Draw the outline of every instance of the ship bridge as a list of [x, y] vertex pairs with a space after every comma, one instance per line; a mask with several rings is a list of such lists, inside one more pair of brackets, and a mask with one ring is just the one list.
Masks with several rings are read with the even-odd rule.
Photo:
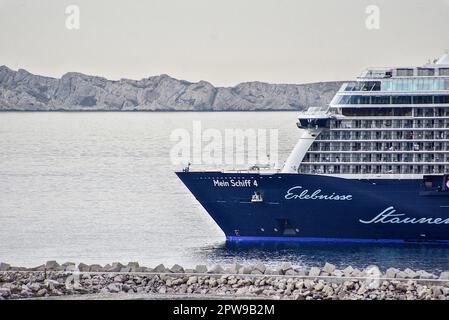
[[302, 133], [298, 141], [283, 167], [282, 173], [298, 173], [299, 166], [310, 147], [323, 130], [329, 129], [331, 119], [334, 117], [328, 113], [329, 107], [312, 107], [300, 114], [297, 119], [297, 124], [298, 128], [302, 129]]

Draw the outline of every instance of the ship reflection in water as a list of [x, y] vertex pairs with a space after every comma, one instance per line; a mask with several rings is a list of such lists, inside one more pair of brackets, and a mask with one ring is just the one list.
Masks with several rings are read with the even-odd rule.
[[216, 263], [227, 264], [235, 262], [248, 264], [257, 261], [262, 261], [268, 266], [275, 266], [287, 261], [300, 266], [323, 266], [325, 262], [331, 263], [342, 269], [348, 266], [361, 269], [369, 265], [376, 265], [382, 270], [392, 267], [402, 269], [413, 267], [415, 271], [421, 269], [431, 272], [439, 272], [449, 269], [449, 246], [442, 244], [418, 244], [354, 243], [317, 242], [257, 241], [227, 241], [216, 245], [201, 248], [195, 254], [212, 264]]

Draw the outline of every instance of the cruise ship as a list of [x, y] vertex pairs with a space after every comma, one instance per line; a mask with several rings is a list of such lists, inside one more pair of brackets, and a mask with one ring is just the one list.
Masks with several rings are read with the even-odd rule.
[[449, 243], [449, 55], [445, 54], [439, 59], [419, 67], [381, 68], [369, 68], [353, 81], [343, 84], [328, 106], [310, 108], [298, 116], [297, 125], [301, 132], [300, 138], [281, 169], [268, 171], [262, 170], [232, 171], [193, 171], [188, 168], [176, 173], [190, 191], [223, 231], [228, 240], [272, 240], [317, 241]]

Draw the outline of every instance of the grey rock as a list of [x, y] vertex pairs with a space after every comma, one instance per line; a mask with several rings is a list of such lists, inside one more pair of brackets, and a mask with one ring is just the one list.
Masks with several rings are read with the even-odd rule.
[[285, 274], [286, 271], [292, 269], [293, 267], [291, 263], [289, 262], [286, 262], [282, 263], [280, 267], [279, 266], [278, 270], [281, 274]]
[[435, 276], [432, 274], [424, 270], [418, 270], [416, 273], [419, 278], [422, 279], [433, 279]]
[[295, 268], [294, 270], [296, 275], [299, 276], [307, 276], [307, 270], [303, 268]]
[[250, 265], [246, 265], [248, 266], [243, 266], [239, 271], [239, 273], [244, 274], [251, 274], [254, 270], [254, 266]]
[[11, 293], [10, 289], [6, 288], [4, 288], [0, 287], [0, 297], [7, 298], [9, 298], [11, 294]]
[[120, 272], [123, 272], [127, 273], [132, 271], [132, 268], [127, 266], [123, 267], [120, 269]]
[[165, 75], [155, 76], [139, 80], [122, 79], [117, 81], [111, 81], [101, 77], [84, 75], [80, 73], [71, 72], [64, 75], [59, 79], [35, 75], [21, 69], [14, 71], [4, 66], [0, 66], [0, 110], [29, 110], [36, 111], [69, 110], [73, 111], [94, 110], [158, 111], [162, 110], [169, 111], [177, 110], [190, 111], [267, 110], [302, 110], [310, 106], [318, 106], [327, 105], [343, 82], [324, 82], [298, 85], [294, 84], [271, 84], [259, 82], [248, 82], [239, 84], [233, 87], [216, 87], [205, 81], [201, 81], [194, 83], [175, 79]]
[[240, 289], [239, 287], [235, 294], [238, 295], [244, 295], [248, 293], [248, 289], [244, 287], [241, 287]]
[[129, 262], [127, 266], [129, 269], [130, 267], [130, 271], [132, 272], [135, 272], [139, 270], [140, 266], [138, 262]]
[[153, 270], [153, 272], [158, 273], [164, 273], [168, 272], [167, 268], [162, 264], [160, 264], [156, 266]]
[[123, 283], [124, 281], [124, 279], [122, 275], [118, 275], [114, 277], [113, 280], [115, 283]]
[[9, 264], [5, 263], [1, 262], [3, 263], [0, 263], [0, 271], [8, 271], [11, 267]]
[[37, 282], [33, 282], [35, 283], [31, 283], [29, 286], [29, 289], [34, 292], [36, 292], [40, 290], [41, 288], [41, 284]]
[[255, 269], [251, 271], [251, 274], [260, 275], [264, 274], [260, 271], [261, 270]]
[[207, 271], [207, 273], [218, 274], [224, 274], [225, 272], [225, 271], [222, 266], [217, 264], [218, 265], [213, 266], [210, 270]]
[[112, 283], [107, 286], [107, 290], [112, 293], [117, 293], [121, 291], [121, 285], [120, 285], [116, 283]]
[[333, 277], [334, 276], [338, 277], [342, 277], [346, 274], [341, 270], [337, 270], [339, 269], [335, 270], [332, 272]]
[[106, 268], [104, 269], [108, 272], [120, 272], [120, 270], [124, 267], [125, 267], [124, 265], [119, 262], [113, 262], [111, 267], [107, 269]]
[[101, 265], [97, 264], [93, 264], [89, 266], [89, 271], [92, 272], [101, 272], [103, 271], [103, 267]]
[[172, 273], [184, 273], [184, 268], [181, 266], [177, 264], [176, 264], [175, 265], [174, 264], [170, 270]]
[[266, 267], [262, 262], [258, 262], [254, 265], [254, 269], [258, 270], [259, 271], [263, 274], [265, 272], [266, 268]]
[[308, 275], [312, 277], [314, 277], [319, 276], [321, 272], [320, 268], [316, 267], [311, 267], [309, 271], [309, 274]]
[[90, 268], [90, 266], [86, 264], [82, 263], [81, 262], [78, 266], [78, 270], [81, 272], [89, 272]]
[[41, 289], [39, 291], [38, 290], [36, 294], [38, 297], [42, 297], [44, 296], [48, 293], [47, 289], [43, 288]]
[[414, 279], [415, 278], [419, 278], [419, 274], [418, 274], [414, 271], [409, 268], [406, 268], [404, 271], [405, 275], [406, 273], [406, 278]]
[[75, 271], [76, 269], [76, 264], [73, 262], [66, 262], [61, 265], [61, 269], [63, 269], [65, 271]]
[[284, 274], [289, 276], [293, 276], [297, 274], [296, 273], [295, 270], [291, 269], [287, 269], [289, 270], [286, 270]]
[[61, 267], [57, 262], [52, 260], [53, 261], [47, 261], [45, 265], [46, 269], [49, 270], [59, 270]]
[[50, 279], [46, 279], [44, 282], [44, 285], [47, 289], [52, 290], [61, 286], [61, 285], [58, 281]]
[[264, 274], [269, 275], [279, 275], [281, 274], [280, 272], [282, 271], [270, 269], [266, 268], [268, 269], [266, 269]]
[[322, 270], [324, 272], [329, 273], [327, 274], [332, 274], [335, 270], [336, 269], [335, 265], [331, 264], [326, 262]]
[[187, 281], [187, 285], [189, 285], [194, 284], [198, 282], [198, 277], [194, 276], [190, 276], [192, 277], [189, 277]]
[[195, 268], [195, 272], [198, 273], [207, 273], [208, 269], [207, 270], [207, 266], [203, 265], [197, 265]]
[[342, 270], [345, 276], [346, 277], [350, 277], [354, 271], [353, 267], [351, 266], [350, 266], [346, 267], [346, 268]]
[[433, 298], [437, 298], [441, 295], [443, 294], [442, 287], [443, 286], [432, 286], [431, 291], [432, 289], [432, 296]]
[[385, 277], [388, 278], [396, 278], [396, 277], [400, 270], [399, 270], [395, 268], [388, 268], [385, 273]]
[[441, 272], [439, 278], [440, 279], [445, 280], [449, 280], [449, 271], [444, 271], [446, 272]]

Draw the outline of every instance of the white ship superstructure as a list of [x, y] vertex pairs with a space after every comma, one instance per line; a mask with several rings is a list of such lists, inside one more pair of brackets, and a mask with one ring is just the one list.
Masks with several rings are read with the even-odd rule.
[[[421, 67], [397, 68], [369, 68], [356, 81], [345, 83], [333, 99], [325, 113], [316, 116], [327, 120], [318, 124], [309, 116], [303, 115], [299, 118], [298, 126], [309, 132], [316, 130], [313, 142], [299, 144], [310, 146], [306, 152], [297, 153], [291, 156], [296, 159], [297, 172], [301, 173], [351, 177], [355, 175], [361, 178], [420, 178], [424, 175], [449, 173], [449, 55], [446, 54], [436, 62], [427, 64]], [[290, 164], [290, 169], [283, 172], [293, 172], [295, 165]]]

